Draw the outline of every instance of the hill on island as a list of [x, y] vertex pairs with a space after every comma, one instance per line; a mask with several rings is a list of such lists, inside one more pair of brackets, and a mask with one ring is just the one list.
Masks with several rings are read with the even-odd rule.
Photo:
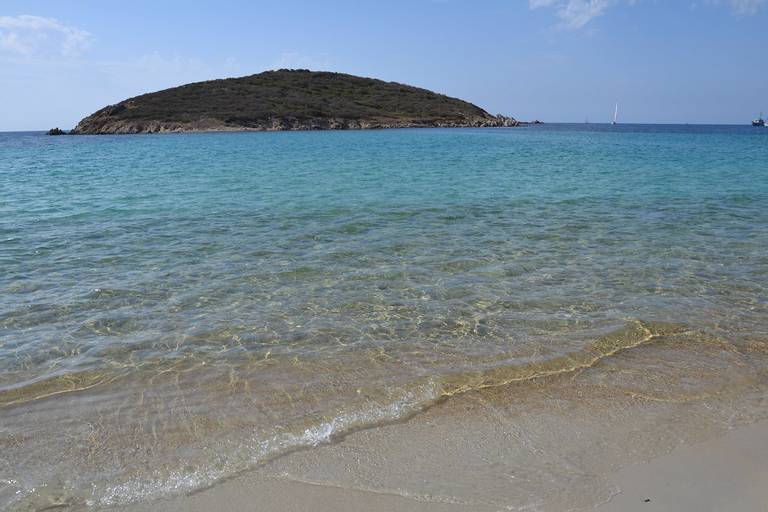
[[189, 84], [131, 98], [106, 107], [83, 119], [71, 133], [76, 134], [117, 134], [197, 131], [348, 129], [419, 127], [464, 127], [515, 126], [519, 123], [511, 117], [494, 116], [477, 106], [462, 100], [407, 85], [338, 73], [303, 70], [278, 70], [237, 78], [221, 79]]

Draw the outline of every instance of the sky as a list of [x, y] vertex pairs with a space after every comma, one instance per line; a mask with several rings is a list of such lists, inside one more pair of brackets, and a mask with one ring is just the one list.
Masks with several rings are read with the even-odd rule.
[[472, 102], [491, 112], [551, 122], [608, 122], [618, 102], [621, 123], [747, 123], [768, 109], [768, 0], [394, 0], [258, 1], [133, 0], [127, 3], [96, 0], [0, 0], [0, 131], [72, 128], [81, 118], [102, 107], [136, 95], [200, 80], [247, 75], [270, 69], [295, 68], [337, 71], [419, 86]]

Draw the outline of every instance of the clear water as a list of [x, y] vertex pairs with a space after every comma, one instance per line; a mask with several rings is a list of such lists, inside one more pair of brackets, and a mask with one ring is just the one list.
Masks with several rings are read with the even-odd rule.
[[[346, 432], [406, 419], [448, 396], [471, 390], [576, 371], [671, 333], [679, 333], [690, 365], [702, 364], [702, 343], [741, 357], [708, 359], [706, 364], [759, 387], [764, 382], [768, 317], [768, 130], [740, 127], [548, 125], [531, 128], [52, 137], [36, 133], [0, 133], [0, 447], [0, 506], [47, 501], [77, 506], [122, 504], [197, 489], [295, 450], [335, 440]], [[716, 378], [703, 373], [685, 377], [688, 388], [710, 391]]]

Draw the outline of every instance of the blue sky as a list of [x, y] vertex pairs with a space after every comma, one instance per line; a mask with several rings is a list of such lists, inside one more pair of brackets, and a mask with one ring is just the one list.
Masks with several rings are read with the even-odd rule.
[[0, 131], [46, 129], [55, 125], [70, 129], [84, 115], [127, 97], [192, 81], [250, 74], [269, 69], [295, 67], [339, 71], [417, 85], [474, 102], [493, 113], [503, 113], [527, 120], [608, 122], [618, 101], [623, 122], [747, 123], [768, 107], [768, 0], [532, 0], [242, 1], [196, 2], [192, 0], [109, 2], [102, 0], [55, 1], [5, 0], [0, 5]]

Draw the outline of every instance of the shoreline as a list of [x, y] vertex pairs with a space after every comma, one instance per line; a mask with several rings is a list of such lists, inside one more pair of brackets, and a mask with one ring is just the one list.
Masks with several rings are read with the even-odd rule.
[[[454, 395], [404, 421], [361, 430], [284, 455], [189, 495], [126, 506], [117, 510], [135, 512], [225, 509], [285, 510], [341, 511], [372, 510], [487, 512], [518, 510], [557, 512], [592, 510], [603, 505], [605, 512], [632, 510], [695, 512], [707, 509], [686, 506], [689, 489], [696, 485], [704, 489], [693, 494], [706, 497], [708, 492], [728, 494], [734, 502], [740, 491], [715, 482], [742, 481], [768, 474], [757, 472], [758, 462], [768, 458], [768, 421], [762, 412], [747, 405], [762, 396], [761, 389], [739, 379], [724, 388], [713, 382], [710, 391], [687, 389], [688, 380], [700, 371], [694, 367], [651, 394], [646, 379], [647, 361], [665, 360], [673, 372], [679, 373], [680, 339], [672, 337], [624, 351], [576, 373], [550, 375]], [[719, 461], [707, 475], [691, 477], [712, 458]], [[647, 391], [632, 390], [625, 377], [633, 373]], [[762, 495], [758, 494], [739, 509], [731, 506], [728, 510], [752, 510]], [[670, 488], [658, 475], [672, 475]], [[718, 360], [708, 356], [701, 369]], [[683, 504], [674, 508], [658, 508], [666, 503]], [[655, 375], [667, 372], [657, 366]], [[753, 445], [763, 452], [750, 451]]]
[[[727, 381], [714, 382], [708, 369], [734, 354], [697, 336], [687, 341], [696, 342], [701, 359], [694, 365], [685, 341], [690, 332], [668, 332], [653, 343], [642, 343], [573, 372], [548, 374], [451, 395], [400, 422], [383, 423], [353, 430], [341, 436], [325, 435], [323, 428], [305, 431], [313, 436], [305, 446], [196, 484], [216, 458], [228, 456], [212, 442], [206, 448], [208, 455], [186, 474], [170, 474], [172, 481], [146, 479], [110, 480], [100, 495], [79, 502], [96, 507], [133, 512], [227, 509], [242, 510], [257, 502], [262, 510], [376, 510], [490, 512], [502, 510], [585, 511], [606, 503], [622, 511], [622, 500], [637, 501], [637, 494], [650, 494], [644, 485], [658, 470], [616, 481], [616, 476], [646, 460], [655, 460], [671, 454], [674, 463], [683, 447], [719, 445], [718, 439], [757, 421], [757, 437], [768, 435], [759, 376], [722, 375]], [[64, 504], [76, 506], [79, 500], [51, 488], [14, 510]], [[736, 470], [719, 464], [717, 476], [737, 475], [744, 479], [756, 473], [753, 464], [741, 464], [743, 454], [730, 459]], [[691, 378], [706, 378], [707, 386], [690, 389]], [[665, 386], [657, 389], [652, 383], [661, 375]], [[682, 461], [683, 471], [701, 464]], [[678, 363], [685, 361], [689, 368], [683, 373]], [[247, 451], [249, 437], [244, 437], [242, 447]], [[653, 489], [652, 500], [664, 490]], [[291, 439], [271, 438], [279, 444]], [[646, 371], [655, 360], [654, 372]]]
[[[645, 462], [634, 463], [617, 471], [610, 480], [615, 487], [614, 494], [601, 504], [574, 509], [564, 504], [560, 507], [541, 509], [556, 512], [593, 509], [603, 512], [716, 512], [720, 511], [747, 512], [758, 510], [768, 502], [768, 452], [768, 420], [763, 420], [734, 428], [717, 437], [690, 445], [679, 446], [669, 453], [655, 457]], [[113, 509], [125, 512], [168, 512], [220, 510], [263, 510], [333, 512], [351, 512], [360, 510], [418, 512], [489, 512], [500, 510], [497, 505], [471, 503], [431, 501], [422, 497], [410, 497], [399, 494], [339, 486], [318, 482], [289, 479], [263, 473], [257, 470], [230, 479], [198, 492], [165, 500], [149, 502]]]
[[62, 133], [46, 133], [53, 130], [39, 130], [28, 133], [42, 132], [48, 136], [72, 136], [129, 135], [181, 134], [218, 133], [255, 133], [290, 132], [333, 132], [366, 131], [401, 130], [418, 129], [447, 129], [522, 128], [544, 124], [543, 122], [530, 122], [516, 121], [517, 124], [508, 126], [498, 125], [443, 125], [439, 124], [431, 125], [415, 124], [411, 125], [342, 127], [294, 127], [282, 128], [260, 127], [232, 127], [173, 129], [162, 128], [155, 130], [134, 131], [122, 132], [117, 131], [99, 132], [77, 132], [73, 130], [62, 130]]

